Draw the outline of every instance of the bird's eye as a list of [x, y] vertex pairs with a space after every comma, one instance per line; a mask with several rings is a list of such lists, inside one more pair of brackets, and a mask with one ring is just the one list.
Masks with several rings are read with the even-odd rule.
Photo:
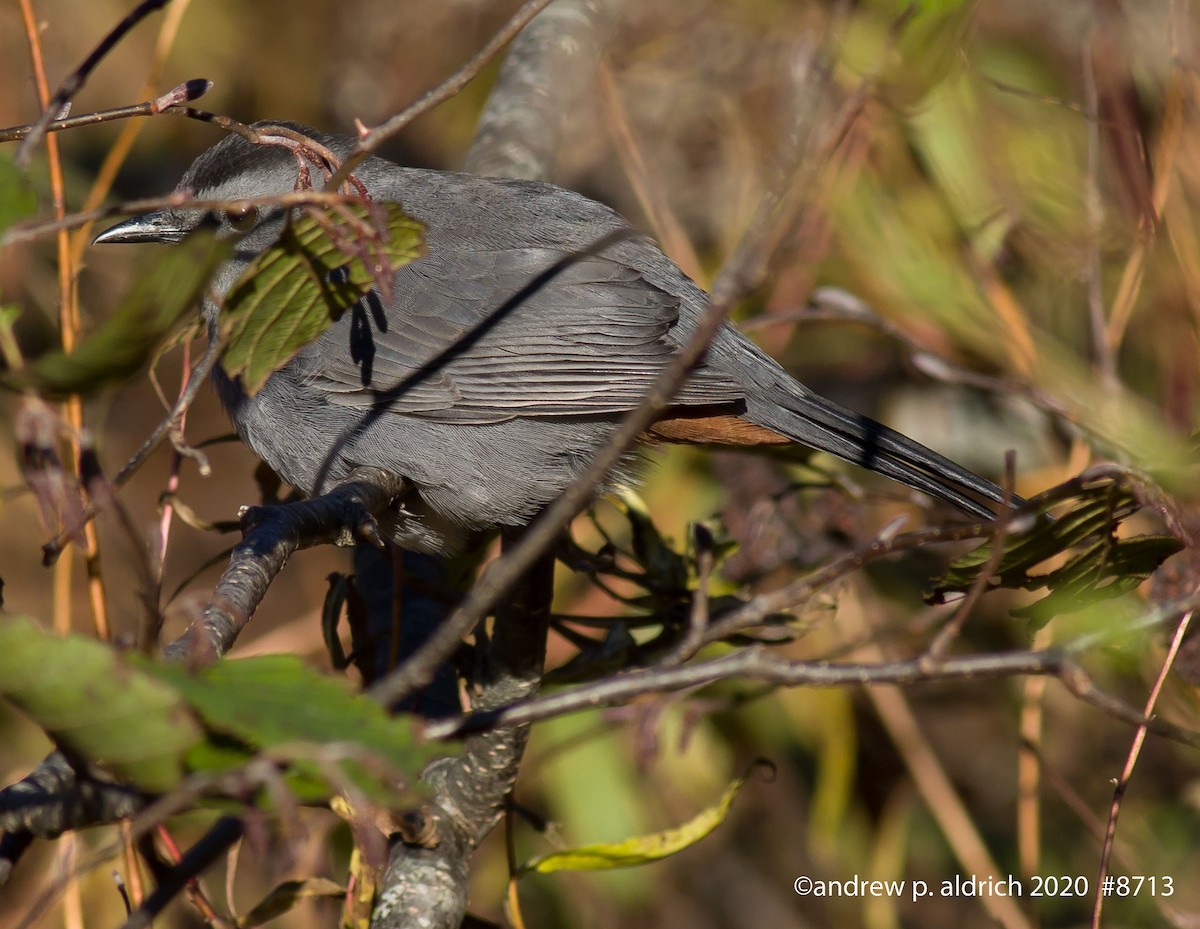
[[250, 230], [258, 220], [258, 208], [252, 205], [247, 205], [236, 209], [227, 210], [226, 217], [231, 227], [236, 231], [243, 232]]

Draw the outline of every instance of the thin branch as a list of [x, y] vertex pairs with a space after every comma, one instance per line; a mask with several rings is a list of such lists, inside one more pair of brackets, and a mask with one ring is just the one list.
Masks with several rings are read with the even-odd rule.
[[[77, 343], [80, 326], [80, 318], [72, 284], [75, 274], [68, 233], [64, 228], [56, 234], [56, 266], [58, 282], [59, 324], [63, 351], [70, 353]], [[83, 528], [82, 537], [87, 573], [87, 589], [94, 629], [100, 638], [107, 640], [110, 635], [98, 538], [94, 525], [89, 522]], [[30, 0], [22, 0], [20, 4], [30, 50], [39, 103], [44, 108], [48, 105], [49, 91], [38, 29]], [[72, 565], [70, 559], [56, 566], [54, 577], [54, 628], [64, 635], [71, 629]], [[56, 219], [61, 220], [66, 214], [66, 200], [61, 157], [57, 138], [50, 138], [47, 147], [47, 159], [53, 207]], [[71, 426], [69, 440], [73, 460], [79, 461], [80, 453], [79, 437], [85, 428], [81, 398], [71, 397], [63, 405], [63, 417]]]
[[1003, 559], [1004, 547], [1013, 513], [1011, 506], [1015, 486], [1016, 454], [1010, 450], [1006, 454], [1001, 506], [993, 526], [992, 536], [989, 542], [992, 548], [988, 561], [971, 586], [952, 616], [930, 643], [924, 656], [929, 660], [937, 662], [942, 660], [951, 644], [959, 635], [978, 602], [988, 588]]
[[[220, 341], [214, 338], [210, 341], [205, 353], [192, 371], [175, 404], [167, 416], [157, 426], [112, 481], [115, 487], [120, 487], [141, 467], [150, 456], [173, 431], [177, 430], [186, 412], [206, 381], [207, 376], [218, 361], [222, 347]], [[78, 526], [69, 526], [43, 546], [43, 564], [51, 564], [55, 561], [78, 530]], [[97, 509], [93, 504], [89, 504], [82, 517], [85, 523], [96, 517]]]
[[881, 558], [906, 551], [921, 549], [934, 544], [957, 542], [986, 538], [992, 531], [992, 524], [970, 524], [946, 527], [930, 527], [908, 533], [896, 534], [899, 523], [892, 523], [865, 545], [827, 563], [806, 576], [776, 591], [757, 595], [744, 604], [722, 615], [709, 625], [704, 632], [701, 645], [712, 644], [726, 639], [740, 631], [760, 625], [770, 616], [791, 610], [825, 587]]
[[1200, 734], [1157, 720], [1147, 720], [1143, 714], [1098, 691], [1073, 658], [1118, 639], [1164, 625], [1188, 611], [1200, 607], [1200, 595], [1161, 605], [1118, 630], [1098, 631], [1050, 648], [945, 659], [933, 666], [922, 656], [882, 663], [832, 663], [826, 660], [796, 662], [770, 657], [758, 646], [733, 654], [680, 667], [656, 667], [627, 672], [619, 676], [489, 713], [469, 714], [426, 726], [427, 738], [450, 738], [492, 727], [526, 724], [578, 711], [620, 704], [640, 696], [702, 686], [741, 677], [782, 685], [832, 687], [852, 685], [907, 684], [1026, 675], [1057, 675], [1074, 694], [1135, 725], [1145, 724], [1156, 731], [1187, 744], [1200, 745]]
[[[1073, 428], [1093, 432], [1061, 400], [1043, 391], [1027, 380], [1014, 377], [994, 377], [958, 365], [917, 342], [899, 327], [874, 312], [861, 298], [835, 287], [820, 287], [813, 292], [808, 306], [797, 311], [769, 313], [740, 324], [741, 330], [748, 332], [773, 326], [812, 321], [851, 322], [866, 326], [895, 340], [904, 348], [910, 364], [924, 375], [940, 383], [971, 387], [1001, 396], [1016, 395], [1026, 400], [1038, 409]], [[1092, 436], [1107, 441], [1106, 437]]]
[[[1104, 886], [1114, 847], [1117, 822], [1123, 798], [1130, 782], [1149, 728], [1148, 722], [1139, 725], [1129, 750], [1125, 765], [1115, 786], [1108, 822], [1106, 827], [1094, 900], [1091, 924], [1092, 929], [1099, 929], [1105, 895]], [[1143, 716], [1149, 720], [1152, 716], [1164, 683], [1187, 633], [1194, 612], [1189, 610], [1181, 618], [1143, 709]]]
[[[1023, 876], [1030, 877], [1038, 874], [1041, 857], [1040, 827], [1041, 819], [1041, 795], [1040, 786], [1045, 765], [1043, 757], [1046, 681], [1046, 677], [1028, 677], [1021, 688], [1018, 730], [1021, 738], [1017, 760], [1017, 788], [1016, 809], [1017, 859]], [[1052, 640], [1050, 627], [1044, 627], [1036, 632], [1032, 643], [1035, 649], [1046, 647]]]
[[123, 925], [121, 929], [147, 929], [157, 915], [200, 874], [212, 864], [243, 836], [243, 827], [241, 821], [235, 817], [225, 816], [218, 820], [205, 835], [183, 854], [178, 863]]
[[[267, 195], [224, 200], [202, 200], [176, 192], [161, 196], [130, 200], [117, 205], [69, 214], [61, 220], [44, 220], [15, 224], [7, 229], [0, 239], [0, 247], [32, 241], [54, 233], [63, 228], [75, 228], [104, 219], [165, 209], [185, 209], [201, 211], [228, 211], [248, 206], [285, 208], [309, 205], [336, 207], [341, 204], [362, 202], [359, 197], [332, 192], [312, 190], [297, 190], [285, 194]], [[262, 141], [255, 132], [254, 141]]]
[[[94, 209], [104, 202], [144, 125], [134, 120], [129, 120], [122, 127], [116, 139], [108, 149], [84, 200], [83, 209]], [[166, 10], [140, 92], [142, 96], [149, 96], [162, 79], [168, 58], [191, 0], [176, 0]], [[177, 86], [165, 96], [171, 98], [183, 88], [187, 95], [181, 102], [187, 102], [201, 96], [211, 88], [213, 82], [198, 78]], [[71, 258], [77, 268], [90, 239], [90, 227], [85, 226], [76, 230], [72, 238]], [[146, 102], [151, 108], [164, 104], [164, 94]], [[78, 290], [78, 276], [73, 288]]]
[[[123, 119], [158, 115], [169, 109], [180, 107], [184, 103], [197, 99], [207, 93], [214, 86], [211, 80], [198, 78], [183, 82], [160, 96], [137, 104], [97, 111], [52, 121], [45, 126], [45, 131], [51, 133]], [[0, 143], [25, 139], [35, 130], [37, 123], [0, 129]]]

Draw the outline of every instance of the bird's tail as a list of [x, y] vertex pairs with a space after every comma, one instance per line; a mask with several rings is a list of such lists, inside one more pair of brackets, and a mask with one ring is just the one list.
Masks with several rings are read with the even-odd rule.
[[[744, 417], [748, 420], [800, 443], [858, 465], [949, 503], [974, 516], [986, 519], [993, 519], [996, 513], [980, 500], [1002, 505], [1006, 496], [1000, 487], [900, 433], [865, 416], [843, 408], [788, 379], [786, 383], [776, 383], [769, 399], [750, 399]], [[1015, 496], [1010, 499], [1011, 505], [1019, 505], [1022, 501]]]

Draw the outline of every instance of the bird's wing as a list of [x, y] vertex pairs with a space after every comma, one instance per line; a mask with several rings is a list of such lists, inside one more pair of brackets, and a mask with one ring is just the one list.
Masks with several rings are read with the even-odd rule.
[[[300, 375], [329, 391], [332, 402], [356, 408], [380, 408], [444, 422], [471, 423], [499, 422], [518, 416], [582, 416], [621, 412], [635, 407], [676, 349], [666, 336], [679, 319], [679, 298], [647, 282], [639, 271], [600, 256], [565, 261], [562, 253], [545, 247], [473, 251], [431, 246], [429, 255], [398, 270], [390, 304], [372, 293], [296, 359]], [[729, 405], [744, 396], [731, 378], [701, 365], [692, 375], [674, 402], [681, 405]]]

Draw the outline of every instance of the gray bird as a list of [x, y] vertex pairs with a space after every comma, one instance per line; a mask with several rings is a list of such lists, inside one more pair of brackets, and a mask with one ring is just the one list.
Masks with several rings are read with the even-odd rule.
[[[415, 489], [385, 528], [401, 547], [433, 553], [454, 551], [476, 530], [525, 524], [578, 476], [625, 412], [635, 407], [671, 356], [686, 342], [707, 302], [706, 295], [647, 237], [631, 232], [625, 220], [605, 205], [551, 184], [409, 168], [372, 156], [354, 172], [374, 200], [395, 203], [427, 226], [426, 255], [398, 269], [388, 301], [374, 291], [271, 377], [253, 397], [218, 367], [215, 377], [220, 396], [243, 440], [287, 482], [309, 496], [325, 491], [358, 464], [381, 467], [407, 478]], [[725, 325], [661, 419], [649, 430], [651, 440], [737, 446], [802, 444], [870, 469], [985, 519], [994, 514], [978, 501], [1002, 502], [998, 486], [868, 417], [845, 409], [805, 388], [736, 329]], [[176, 190], [204, 201], [286, 194], [296, 187], [299, 163], [293, 151], [229, 136], [196, 158]], [[234, 255], [217, 272], [212, 291], [225, 294], [253, 257], [274, 242], [285, 220], [282, 209], [226, 215], [180, 207], [137, 216], [98, 235], [94, 242], [176, 242], [202, 225], [239, 238]], [[258, 123], [259, 130], [281, 125], [303, 132], [343, 158], [353, 143], [288, 123]], [[615, 232], [625, 236], [528, 287], [540, 274]], [[204, 309], [210, 320], [218, 307], [210, 299]], [[324, 177], [314, 162], [311, 177]]]

